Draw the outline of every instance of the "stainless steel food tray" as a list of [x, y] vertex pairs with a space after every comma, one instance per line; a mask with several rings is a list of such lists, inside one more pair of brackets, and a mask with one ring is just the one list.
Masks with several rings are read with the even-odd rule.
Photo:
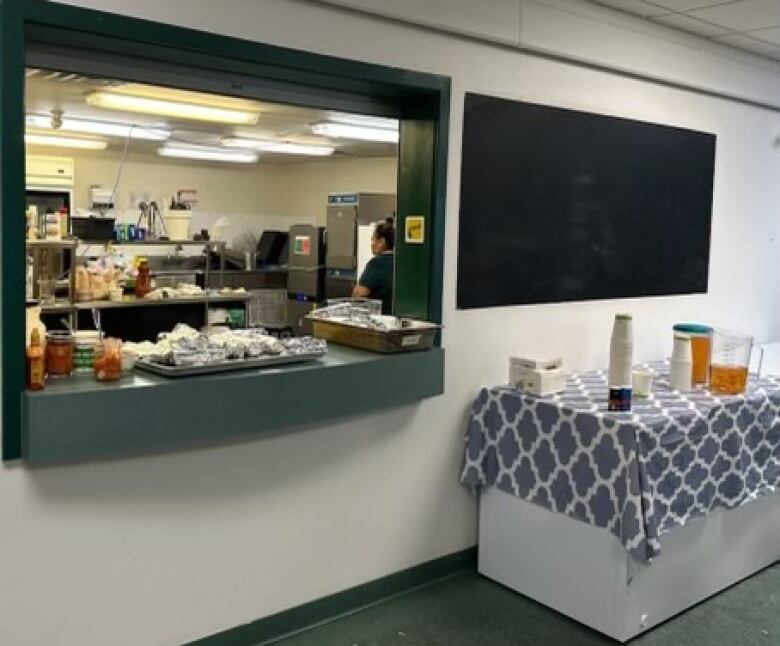
[[403, 318], [403, 327], [389, 330], [381, 330], [356, 326], [344, 321], [321, 318], [311, 314], [308, 318], [312, 321], [314, 336], [335, 343], [375, 352], [390, 354], [426, 350], [433, 347], [436, 333], [443, 327], [433, 323]]
[[135, 361], [135, 367], [150, 372], [167, 377], [175, 378], [256, 368], [260, 368], [306, 362], [323, 358], [327, 352], [280, 355], [237, 360], [229, 360], [213, 363], [188, 366], [168, 366], [141, 359]]

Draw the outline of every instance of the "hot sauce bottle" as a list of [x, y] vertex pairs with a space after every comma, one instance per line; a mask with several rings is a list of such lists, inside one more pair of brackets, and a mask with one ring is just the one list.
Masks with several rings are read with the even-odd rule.
[[42, 390], [45, 386], [45, 365], [44, 352], [41, 345], [40, 336], [38, 329], [34, 328], [31, 334], [31, 341], [26, 353], [26, 387], [31, 390]]

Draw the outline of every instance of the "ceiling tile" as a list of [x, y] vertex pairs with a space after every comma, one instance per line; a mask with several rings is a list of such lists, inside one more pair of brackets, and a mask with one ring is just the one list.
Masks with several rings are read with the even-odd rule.
[[678, 12], [686, 12], [691, 10], [724, 4], [733, 0], [652, 0], [653, 4]]
[[780, 0], [738, 0], [738, 1], [688, 12], [691, 16], [702, 19], [736, 32], [741, 32], [771, 27], [780, 26]]
[[655, 21], [706, 37], [711, 37], [724, 35], [728, 33], [727, 29], [681, 14], [671, 14], [654, 18]]
[[748, 32], [747, 35], [754, 38], [780, 46], [780, 27], [773, 27], [766, 29], [762, 29]]
[[730, 34], [714, 38], [718, 42], [749, 51], [756, 54], [767, 55], [775, 53], [780, 49], [775, 45], [760, 41], [743, 34]]
[[652, 17], [670, 13], [668, 9], [640, 0], [594, 0], [594, 2], [630, 13], [644, 17]]

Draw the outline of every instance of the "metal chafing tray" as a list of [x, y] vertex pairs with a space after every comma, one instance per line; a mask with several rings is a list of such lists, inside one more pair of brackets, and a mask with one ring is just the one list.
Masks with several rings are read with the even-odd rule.
[[171, 378], [192, 376], [225, 372], [256, 368], [260, 368], [300, 363], [321, 359], [326, 355], [326, 351], [309, 353], [272, 355], [248, 359], [238, 359], [186, 366], [169, 366], [142, 359], [138, 359], [135, 363], [136, 368]]
[[313, 336], [335, 343], [381, 353], [398, 353], [425, 350], [430, 349], [434, 344], [436, 333], [442, 326], [433, 323], [411, 319], [401, 318], [401, 327], [396, 329], [382, 330], [355, 325], [337, 320], [310, 316], [313, 326]]

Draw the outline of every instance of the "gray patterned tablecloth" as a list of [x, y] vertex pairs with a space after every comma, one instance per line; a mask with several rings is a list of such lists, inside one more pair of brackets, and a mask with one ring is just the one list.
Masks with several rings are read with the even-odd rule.
[[669, 388], [667, 365], [651, 364], [656, 376], [651, 399], [635, 399], [632, 413], [607, 413], [607, 388], [605, 372], [572, 374], [561, 394], [539, 398], [505, 387], [483, 388], [475, 401], [465, 438], [466, 446], [460, 482], [469, 487], [494, 486], [505, 492], [612, 532], [635, 558], [647, 562], [660, 553], [659, 535], [717, 508], [732, 508], [772, 490], [780, 483], [780, 377], [752, 378], [745, 396], [717, 397], [704, 390], [681, 394]]

